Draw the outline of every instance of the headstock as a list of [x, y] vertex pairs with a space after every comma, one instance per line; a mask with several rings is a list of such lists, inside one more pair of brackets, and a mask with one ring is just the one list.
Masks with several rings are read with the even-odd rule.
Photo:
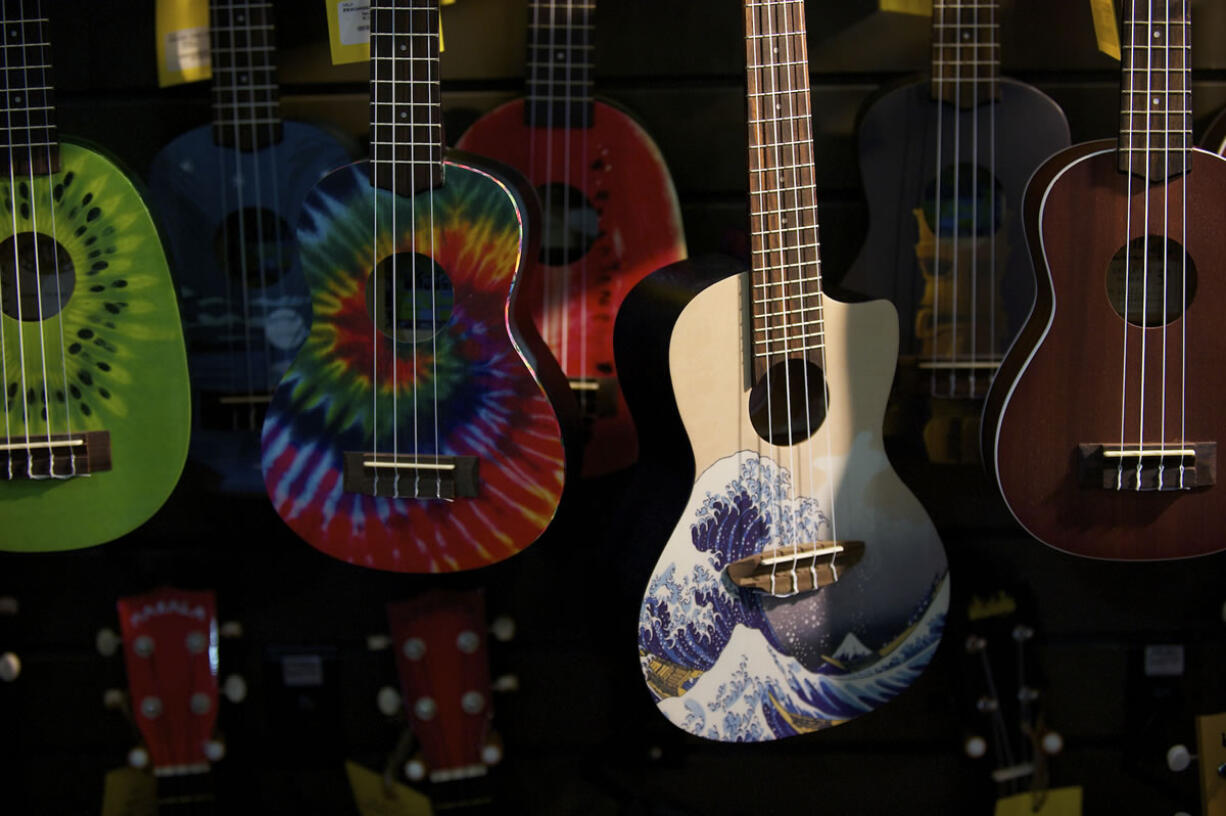
[[[401, 689], [399, 693], [387, 687], [379, 692], [379, 709], [388, 716], [403, 714], [408, 722], [412, 745], [403, 743], [397, 754], [409, 758], [404, 764], [405, 777], [415, 782], [443, 783], [479, 779], [502, 758], [501, 744], [492, 727], [492, 691], [514, 689], [514, 679], [503, 678], [495, 685], [490, 680], [484, 598], [480, 591], [435, 590], [410, 600], [388, 604], [389, 646], [394, 652]], [[509, 639], [513, 634], [513, 623], [502, 618], [493, 628], [498, 639]]]

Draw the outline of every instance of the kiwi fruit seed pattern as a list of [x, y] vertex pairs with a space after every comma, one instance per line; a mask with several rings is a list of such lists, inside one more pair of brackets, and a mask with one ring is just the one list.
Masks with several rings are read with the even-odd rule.
[[3, 368], [3, 442], [16, 445], [40, 436], [105, 430], [110, 436], [112, 470], [62, 478], [4, 478], [0, 486], [0, 549], [19, 551], [75, 549], [111, 540], [138, 526], [165, 501], [182, 471], [190, 430], [190, 400], [185, 352], [175, 293], [157, 230], [135, 186], [112, 161], [85, 147], [61, 143], [59, 172], [42, 176], [0, 176], [0, 195], [5, 207], [0, 222], [0, 340]]

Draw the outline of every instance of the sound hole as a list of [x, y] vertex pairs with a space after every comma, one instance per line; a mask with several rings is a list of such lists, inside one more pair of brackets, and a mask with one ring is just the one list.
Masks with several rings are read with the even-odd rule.
[[545, 224], [541, 249], [541, 263], [552, 266], [563, 266], [571, 264], [586, 254], [599, 236], [599, 215], [594, 207], [581, 191], [566, 184], [554, 182], [540, 187], [537, 191], [544, 210]]
[[828, 396], [823, 373], [820, 367], [805, 359], [791, 358], [774, 364], [750, 391], [749, 408], [752, 425], [760, 437], [771, 444], [780, 446], [802, 442], [816, 432], [824, 421]]
[[23, 232], [0, 243], [0, 302], [4, 313], [12, 318], [30, 322], [44, 320], [57, 314], [72, 295], [75, 284], [75, 271], [70, 254], [50, 236], [41, 233]]
[[296, 250], [294, 236], [287, 223], [272, 211], [263, 208], [249, 207], [229, 214], [215, 234], [214, 247], [218, 260], [222, 264], [235, 285], [258, 289], [273, 285], [291, 270]]
[[367, 309], [380, 332], [401, 342], [427, 341], [448, 324], [452, 314], [454, 294], [451, 282], [443, 269], [432, 259], [419, 253], [402, 252], [382, 259], [368, 280], [366, 290]]
[[927, 225], [932, 232], [943, 237], [972, 237], [986, 237], [998, 231], [1003, 223], [1006, 205], [1004, 191], [998, 180], [985, 169], [969, 163], [945, 166], [940, 177], [940, 200], [939, 214], [937, 207], [937, 180], [930, 181], [924, 191], [922, 206]]
[[[1166, 325], [1181, 316], [1193, 299], [1197, 281], [1195, 266], [1181, 244], [1165, 236], [1151, 235], [1136, 238], [1117, 252], [1110, 262], [1106, 278], [1107, 296], [1114, 311], [1133, 325], [1151, 327]], [[1186, 282], [1184, 275], [1185, 261], [1187, 265]]]

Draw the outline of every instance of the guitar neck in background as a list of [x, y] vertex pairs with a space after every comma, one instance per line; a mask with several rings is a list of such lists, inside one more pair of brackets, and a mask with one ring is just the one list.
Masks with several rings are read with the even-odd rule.
[[525, 123], [533, 127], [556, 128], [591, 128], [593, 120], [594, 102], [595, 22], [596, 0], [532, 0], [529, 10], [527, 59], [527, 101], [524, 108]]
[[277, 84], [274, 15], [271, 2], [257, 0], [210, 0], [211, 61], [213, 74], [212, 102], [214, 143], [220, 146], [250, 150], [262, 149], [282, 141], [283, 130], [279, 107], [279, 92]]

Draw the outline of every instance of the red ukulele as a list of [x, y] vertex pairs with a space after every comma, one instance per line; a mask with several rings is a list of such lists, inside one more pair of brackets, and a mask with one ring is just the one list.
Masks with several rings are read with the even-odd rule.
[[459, 140], [456, 147], [506, 163], [523, 173], [537, 190], [545, 215], [539, 259], [526, 269], [521, 297], [531, 304], [537, 327], [567, 376], [581, 407], [586, 433], [582, 473], [588, 477], [624, 468], [637, 459], [637, 438], [616, 377], [613, 352], [613, 321], [623, 299], [635, 283], [656, 269], [686, 257], [679, 205], [668, 171], [654, 142], [628, 114], [592, 96], [595, 37], [595, 0], [532, 0], [530, 4], [527, 98], [506, 103], [478, 120]]
[[1220, 324], [1226, 297], [1226, 159], [1192, 146], [1189, 0], [1126, 1], [1120, 140], [1086, 143], [1058, 153], [1036, 171], [1024, 202], [1027, 234], [1039, 271], [1038, 299], [1030, 318], [999, 370], [985, 409], [983, 451], [1011, 511], [1033, 536], [1054, 547], [1082, 556], [1133, 560], [1175, 558], [1215, 552], [1226, 546], [1226, 499], [1216, 484], [1216, 447], [1226, 431], [1226, 401], [1219, 392], [1226, 339]]
[[[130, 762], [139, 767], [150, 765], [157, 780], [158, 814], [215, 813], [211, 766], [224, 755], [224, 747], [215, 735], [219, 697], [218, 668], [218, 631], [214, 594], [210, 591], [186, 591], [170, 588], [161, 588], [142, 595], [120, 598], [118, 604], [131, 713], [144, 744], [130, 753]], [[105, 631], [99, 639], [101, 649]]]

